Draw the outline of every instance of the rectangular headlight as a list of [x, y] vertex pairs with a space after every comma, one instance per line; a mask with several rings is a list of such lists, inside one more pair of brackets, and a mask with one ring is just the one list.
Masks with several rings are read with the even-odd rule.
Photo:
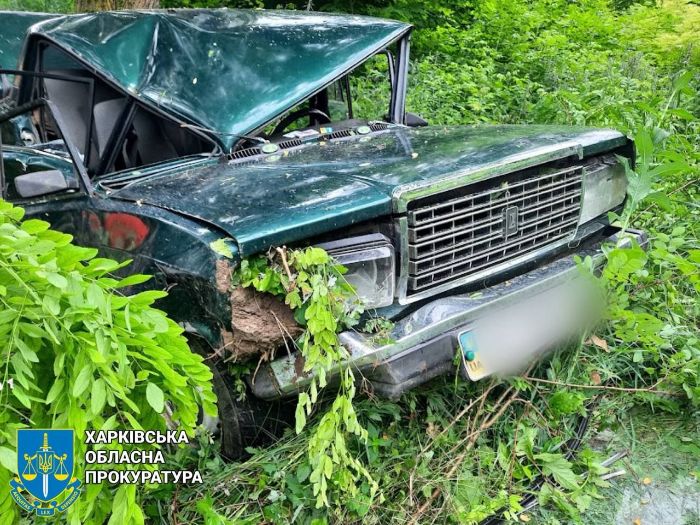
[[625, 199], [627, 187], [627, 180], [623, 164], [613, 155], [601, 158], [595, 163], [589, 165], [584, 168], [583, 183], [583, 195], [579, 225], [584, 224], [602, 215], [623, 203]]
[[340, 240], [322, 244], [318, 246], [324, 249], [339, 263], [348, 269], [344, 277], [354, 288], [358, 296], [367, 308], [378, 308], [391, 305], [394, 297], [395, 275], [395, 258], [393, 244], [382, 234], [369, 234]]

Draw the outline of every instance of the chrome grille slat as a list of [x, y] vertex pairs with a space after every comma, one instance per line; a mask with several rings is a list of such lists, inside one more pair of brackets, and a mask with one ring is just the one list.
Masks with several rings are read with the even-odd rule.
[[[407, 294], [423, 292], [437, 286], [466, 277], [478, 278], [480, 273], [534, 251], [545, 249], [549, 245], [560, 244], [573, 236], [577, 226], [581, 203], [582, 166], [572, 166], [564, 169], [540, 168], [540, 171], [518, 172], [488, 181], [481, 181], [459, 190], [460, 195], [438, 202], [435, 195], [414, 201], [407, 212], [408, 234]], [[506, 209], [511, 218], [517, 217], [517, 229], [513, 224], [506, 233]]]
[[[428, 231], [428, 228], [432, 228], [433, 233], [435, 228], [431, 226], [426, 226], [420, 229], [417, 228], [413, 230], [412, 229], [413, 235], [409, 235], [409, 240], [411, 241], [416, 238], [421, 238], [425, 243], [442, 238], [446, 235], [467, 234], [492, 225], [499, 225], [502, 223], [502, 219], [495, 219], [492, 217], [456, 228], [444, 228], [435, 233], [427, 235], [421, 232]], [[450, 222], [454, 225], [454, 221]], [[448, 233], [444, 233], [446, 229]]]
[[[576, 222], [577, 219], [573, 219], [564, 223], [560, 223], [546, 230], [538, 230], [526, 236], [515, 238], [512, 242], [508, 242], [498, 245], [494, 248], [478, 253], [474, 259], [492, 255], [502, 251], [504, 252], [516, 246], [531, 240], [551, 233], [558, 234], [562, 229], [571, 224]], [[414, 275], [418, 276], [422, 276], [427, 273], [435, 273], [445, 268], [451, 267], [449, 263], [444, 263], [441, 265], [432, 266], [427, 270], [420, 271], [415, 265]], [[463, 249], [458, 251], [453, 252], [453, 258], [458, 258], [461, 252], [467, 251]], [[447, 257], [447, 253], [434, 258]], [[423, 260], [420, 264], [428, 261]], [[411, 264], [416, 265], [416, 262]]]
[[[498, 187], [478, 193], [450, 200], [430, 208], [433, 213], [441, 208], [470, 202], [482, 197], [501, 191], [506, 189]], [[554, 182], [544, 186], [539, 186], [523, 193], [519, 194], [523, 199], [529, 196], [535, 195], [543, 191], [555, 190], [562, 186], [574, 185], [580, 181], [580, 176], [576, 179], [560, 182]], [[492, 206], [508, 201], [508, 196], [499, 200], [491, 201], [472, 208], [469, 215], [477, 213]], [[415, 218], [424, 210], [417, 210], [408, 213], [408, 219], [409, 225], [414, 226], [420, 225], [421, 222], [429, 222], [433, 220], [432, 217], [421, 221]], [[571, 173], [574, 169], [568, 169], [552, 174], [551, 177], [562, 175], [566, 175]], [[508, 185], [508, 191], [515, 191], [519, 187], [526, 184]], [[451, 214], [442, 214], [442, 218], [449, 218]], [[533, 183], [537, 180], [529, 179], [526, 183]], [[453, 215], [460, 215], [459, 210]]]
[[[422, 240], [421, 244], [427, 243], [436, 238], [442, 237], [446, 234], [440, 232], [432, 235], [426, 235], [422, 232], [439, 225], [448, 224], [455, 221], [451, 219], [447, 221], [440, 221], [432, 225], [426, 225], [410, 229], [409, 232], [409, 240], [412, 241], [419, 236]], [[502, 218], [495, 219], [491, 216], [478, 222], [452, 229], [447, 235], [467, 233], [488, 225], [502, 222]], [[574, 198], [580, 196], [580, 179], [578, 182], [579, 186], [575, 190], [563, 195], [553, 197], [549, 200], [540, 203], [539, 209], [565, 200], [569, 197]], [[521, 200], [517, 199], [512, 202], [508, 202], [508, 206], [515, 205]], [[532, 211], [528, 209], [525, 213]], [[417, 245], [419, 243], [412, 243]]]
[[[409, 282], [415, 291], [421, 291], [430, 287], [459, 278], [489, 267], [493, 264], [489, 259], [479, 265], [470, 267], [470, 268], [459, 273], [453, 272], [451, 275], [437, 279], [433, 279], [428, 283], [419, 285], [419, 279], [415, 277], [410, 278]], [[554, 241], [562, 239], [566, 237], [566, 233], [554, 238], [547, 239], [537, 244], [532, 244], [531, 249], [536, 249], [547, 245]], [[421, 280], [426, 276], [420, 276]]]
[[[501, 236], [500, 227], [498, 233], [490, 232], [485, 234], [480, 237], [454, 245], [450, 245], [438, 250], [433, 250], [430, 256], [423, 256], [420, 260], [432, 259], [448, 251], [466, 246], [474, 247], [494, 239], [494, 235]], [[520, 229], [524, 230], [535, 225], [544, 220], [554, 219], [559, 218], [565, 215], [573, 214], [578, 215], [579, 205], [577, 204], [566, 209], [555, 212], [551, 214], [528, 222], [524, 222]], [[419, 246], [409, 245], [409, 249], [416, 248]], [[417, 250], [411, 250], [411, 254], [418, 253]]]

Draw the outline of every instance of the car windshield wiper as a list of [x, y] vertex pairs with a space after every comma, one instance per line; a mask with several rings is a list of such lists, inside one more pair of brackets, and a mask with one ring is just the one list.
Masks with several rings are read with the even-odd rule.
[[[185, 123], [181, 123], [180, 126], [181, 127], [207, 133], [212, 133], [219, 136], [224, 137], [234, 137], [240, 140], [248, 140], [257, 142], [263, 144], [269, 143], [269, 140], [263, 138], [258, 136], [247, 135], [231, 133], [212, 129], [199, 126], [192, 124]], [[235, 146], [231, 149], [235, 149]]]

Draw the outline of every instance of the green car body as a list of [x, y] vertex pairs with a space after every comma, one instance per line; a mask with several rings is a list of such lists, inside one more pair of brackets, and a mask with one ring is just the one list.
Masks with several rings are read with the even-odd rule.
[[[232, 333], [230, 296], [217, 270], [233, 271], [242, 258], [279, 246], [348, 246], [362, 254], [378, 246], [387, 257], [381, 271], [389, 273], [376, 311], [397, 322], [392, 345], [378, 346], [355, 334], [342, 334], [357, 367], [374, 367], [378, 389], [393, 396], [449, 369], [458, 340], [482, 303], [468, 298], [487, 289], [486, 296], [516, 302], [534, 293], [530, 284], [540, 276], [543, 282], [573, 253], [598, 253], [596, 246], [613, 233], [607, 223], [606, 212], [621, 207], [625, 197], [624, 171], [617, 156], [633, 157], [633, 144], [615, 130], [559, 126], [430, 126], [405, 110], [410, 25], [365, 17], [283, 11], [177, 10], [169, 11], [106, 13], [64, 16], [0, 13], [0, 65], [15, 83], [10, 96], [15, 107], [3, 119], [4, 198], [18, 202], [31, 215], [49, 220], [54, 227], [72, 234], [79, 244], [99, 247], [106, 255], [135, 260], [130, 270], [156, 274], [155, 286], [171, 290], [162, 307], [214, 350], [225, 346]], [[375, 56], [386, 56], [389, 97], [381, 120], [354, 119], [347, 75]], [[262, 380], [250, 383], [253, 397], [271, 400], [291, 395], [304, 385], [291, 356], [266, 365]], [[479, 247], [461, 253], [465, 216], [478, 223], [475, 209], [512, 198], [520, 199], [482, 219], [492, 221], [483, 240], [491, 249], [470, 271], [463, 264]], [[20, 126], [23, 112], [50, 112], [58, 130], [36, 131], [40, 137], [59, 139], [60, 146], [8, 143], [11, 128]], [[13, 178], [48, 169], [61, 171], [67, 182], [64, 189], [26, 198], [13, 189]], [[337, 122], [328, 118], [330, 85], [346, 92], [347, 118]], [[269, 130], [292, 110], [310, 121], [303, 127]], [[224, 238], [233, 257], [223, 257], [211, 244]], [[519, 299], [502, 287], [513, 278]]]

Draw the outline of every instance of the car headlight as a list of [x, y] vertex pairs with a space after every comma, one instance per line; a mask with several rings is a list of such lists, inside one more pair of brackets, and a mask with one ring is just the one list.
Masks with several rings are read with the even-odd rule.
[[335, 241], [318, 245], [324, 249], [339, 263], [348, 269], [344, 277], [353, 288], [366, 307], [373, 308], [388, 306], [393, 303], [395, 280], [395, 258], [393, 244], [382, 234], [369, 234]]
[[623, 203], [625, 199], [627, 187], [627, 180], [624, 166], [620, 160], [613, 156], [606, 156], [595, 163], [584, 167], [582, 204], [579, 222], [579, 226], [602, 215]]

